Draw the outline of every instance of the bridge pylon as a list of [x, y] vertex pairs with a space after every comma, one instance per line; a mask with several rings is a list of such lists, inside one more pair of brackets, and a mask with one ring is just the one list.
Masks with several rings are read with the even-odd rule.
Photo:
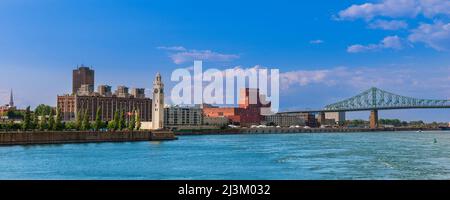
[[376, 110], [371, 110], [369, 121], [370, 121], [370, 128], [375, 129], [373, 128], [378, 128], [378, 110], [374, 109]]

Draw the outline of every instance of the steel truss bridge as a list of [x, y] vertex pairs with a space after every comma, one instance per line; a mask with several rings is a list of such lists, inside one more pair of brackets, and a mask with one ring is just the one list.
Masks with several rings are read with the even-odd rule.
[[319, 121], [324, 119], [324, 112], [338, 112], [361, 111], [371, 111], [371, 115], [370, 120], [371, 124], [371, 128], [376, 128], [378, 125], [378, 110], [410, 109], [439, 109], [450, 108], [450, 100], [439, 100], [421, 99], [410, 97], [403, 96], [382, 90], [375, 87], [373, 87], [357, 95], [339, 102], [331, 104], [326, 106], [322, 109], [316, 110], [307, 110], [299, 111], [281, 112], [284, 113], [321, 113], [322, 116], [319, 117]]

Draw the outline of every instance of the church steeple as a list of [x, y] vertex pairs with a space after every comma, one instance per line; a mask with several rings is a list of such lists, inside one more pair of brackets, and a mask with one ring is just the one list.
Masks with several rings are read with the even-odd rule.
[[12, 107], [14, 107], [13, 91], [11, 88], [10, 99], [9, 106]]

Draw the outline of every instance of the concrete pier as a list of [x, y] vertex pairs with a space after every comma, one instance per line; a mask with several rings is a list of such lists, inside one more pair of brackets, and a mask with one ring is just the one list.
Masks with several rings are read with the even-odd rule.
[[75, 131], [60, 131], [56, 132], [50, 131], [35, 132], [32, 131], [28, 132], [0, 132], [0, 145], [16, 145], [39, 144], [52, 144], [75, 143], [86, 143], [109, 142], [122, 142], [145, 141], [150, 141], [173, 140], [177, 139], [174, 133], [170, 131], [127, 131], [105, 132], [99, 132], [89, 131], [85, 132]]

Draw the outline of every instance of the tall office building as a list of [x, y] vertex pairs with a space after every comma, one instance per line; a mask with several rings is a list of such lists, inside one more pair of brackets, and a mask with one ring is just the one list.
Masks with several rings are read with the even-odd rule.
[[83, 65], [81, 65], [81, 66], [74, 70], [73, 71], [73, 83], [72, 94], [76, 94], [78, 91], [82, 86], [83, 85], [89, 85], [90, 88], [94, 88], [94, 70], [92, 70], [88, 67], [86, 67]]

